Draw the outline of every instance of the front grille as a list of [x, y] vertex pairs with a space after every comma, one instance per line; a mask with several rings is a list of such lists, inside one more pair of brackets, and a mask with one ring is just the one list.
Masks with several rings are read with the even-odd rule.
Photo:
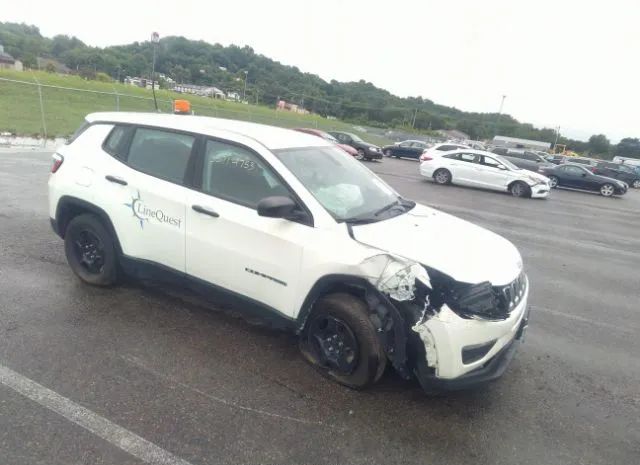
[[499, 311], [504, 314], [508, 314], [521, 302], [525, 295], [527, 283], [527, 279], [526, 275], [523, 271], [514, 281], [507, 285], [503, 286], [494, 286], [493, 289]]

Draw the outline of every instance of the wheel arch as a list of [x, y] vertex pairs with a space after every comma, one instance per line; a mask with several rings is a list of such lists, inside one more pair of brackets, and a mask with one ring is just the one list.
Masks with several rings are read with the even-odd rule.
[[377, 330], [377, 334], [388, 358], [398, 373], [406, 379], [411, 378], [411, 372], [408, 366], [407, 351], [408, 337], [405, 319], [402, 314], [390, 300], [365, 279], [357, 276], [337, 274], [330, 274], [318, 279], [306, 296], [296, 319], [296, 334], [300, 334], [304, 328], [316, 302], [325, 295], [341, 292], [346, 293], [362, 300], [368, 309], [370, 318]]
[[112, 236], [118, 253], [122, 255], [122, 250], [117, 233], [107, 213], [102, 209], [94, 204], [78, 198], [69, 196], [64, 196], [59, 199], [56, 209], [55, 228], [57, 234], [64, 239], [66, 230], [69, 223], [73, 218], [82, 214], [94, 214], [100, 219]]

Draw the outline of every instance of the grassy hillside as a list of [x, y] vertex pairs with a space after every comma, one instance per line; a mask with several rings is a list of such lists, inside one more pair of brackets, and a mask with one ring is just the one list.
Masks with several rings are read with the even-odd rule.
[[[42, 72], [23, 72], [0, 70], [0, 131], [7, 131], [21, 135], [42, 135], [42, 122], [39, 99], [38, 86], [2, 80], [7, 79], [32, 83], [40, 82], [45, 116], [46, 132], [49, 137], [70, 135], [77, 128], [86, 114], [99, 111], [155, 111], [151, 91], [118, 83], [111, 83], [86, 80], [78, 76], [64, 75]], [[352, 125], [336, 120], [329, 120], [317, 115], [301, 115], [279, 111], [263, 106], [249, 105], [189, 95], [186, 97], [192, 104], [195, 114], [257, 122], [284, 127], [311, 127], [325, 129], [347, 130], [358, 133], [365, 139], [378, 144], [390, 143], [387, 139], [355, 130]], [[171, 112], [171, 100], [185, 96], [167, 90], [156, 90], [159, 109], [164, 112]]]

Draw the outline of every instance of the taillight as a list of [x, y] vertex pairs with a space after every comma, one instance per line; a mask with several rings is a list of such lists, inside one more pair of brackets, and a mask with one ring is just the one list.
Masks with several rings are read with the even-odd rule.
[[54, 153], [52, 159], [53, 157], [53, 164], [51, 168], [51, 173], [56, 173], [62, 164], [64, 160], [63, 156], [57, 153]]
[[423, 161], [430, 161], [434, 159], [430, 156], [425, 154], [423, 154], [420, 156], [420, 160]]

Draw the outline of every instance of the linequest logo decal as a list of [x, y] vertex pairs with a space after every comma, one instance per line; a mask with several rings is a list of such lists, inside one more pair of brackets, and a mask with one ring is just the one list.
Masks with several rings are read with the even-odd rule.
[[139, 191], [137, 191], [137, 196], [132, 198], [131, 203], [125, 203], [124, 205], [130, 208], [134, 217], [136, 217], [139, 221], [141, 229], [144, 229], [144, 223], [154, 219], [155, 222], [167, 224], [180, 228], [182, 220], [167, 214], [161, 209], [147, 206], [141, 198]]

